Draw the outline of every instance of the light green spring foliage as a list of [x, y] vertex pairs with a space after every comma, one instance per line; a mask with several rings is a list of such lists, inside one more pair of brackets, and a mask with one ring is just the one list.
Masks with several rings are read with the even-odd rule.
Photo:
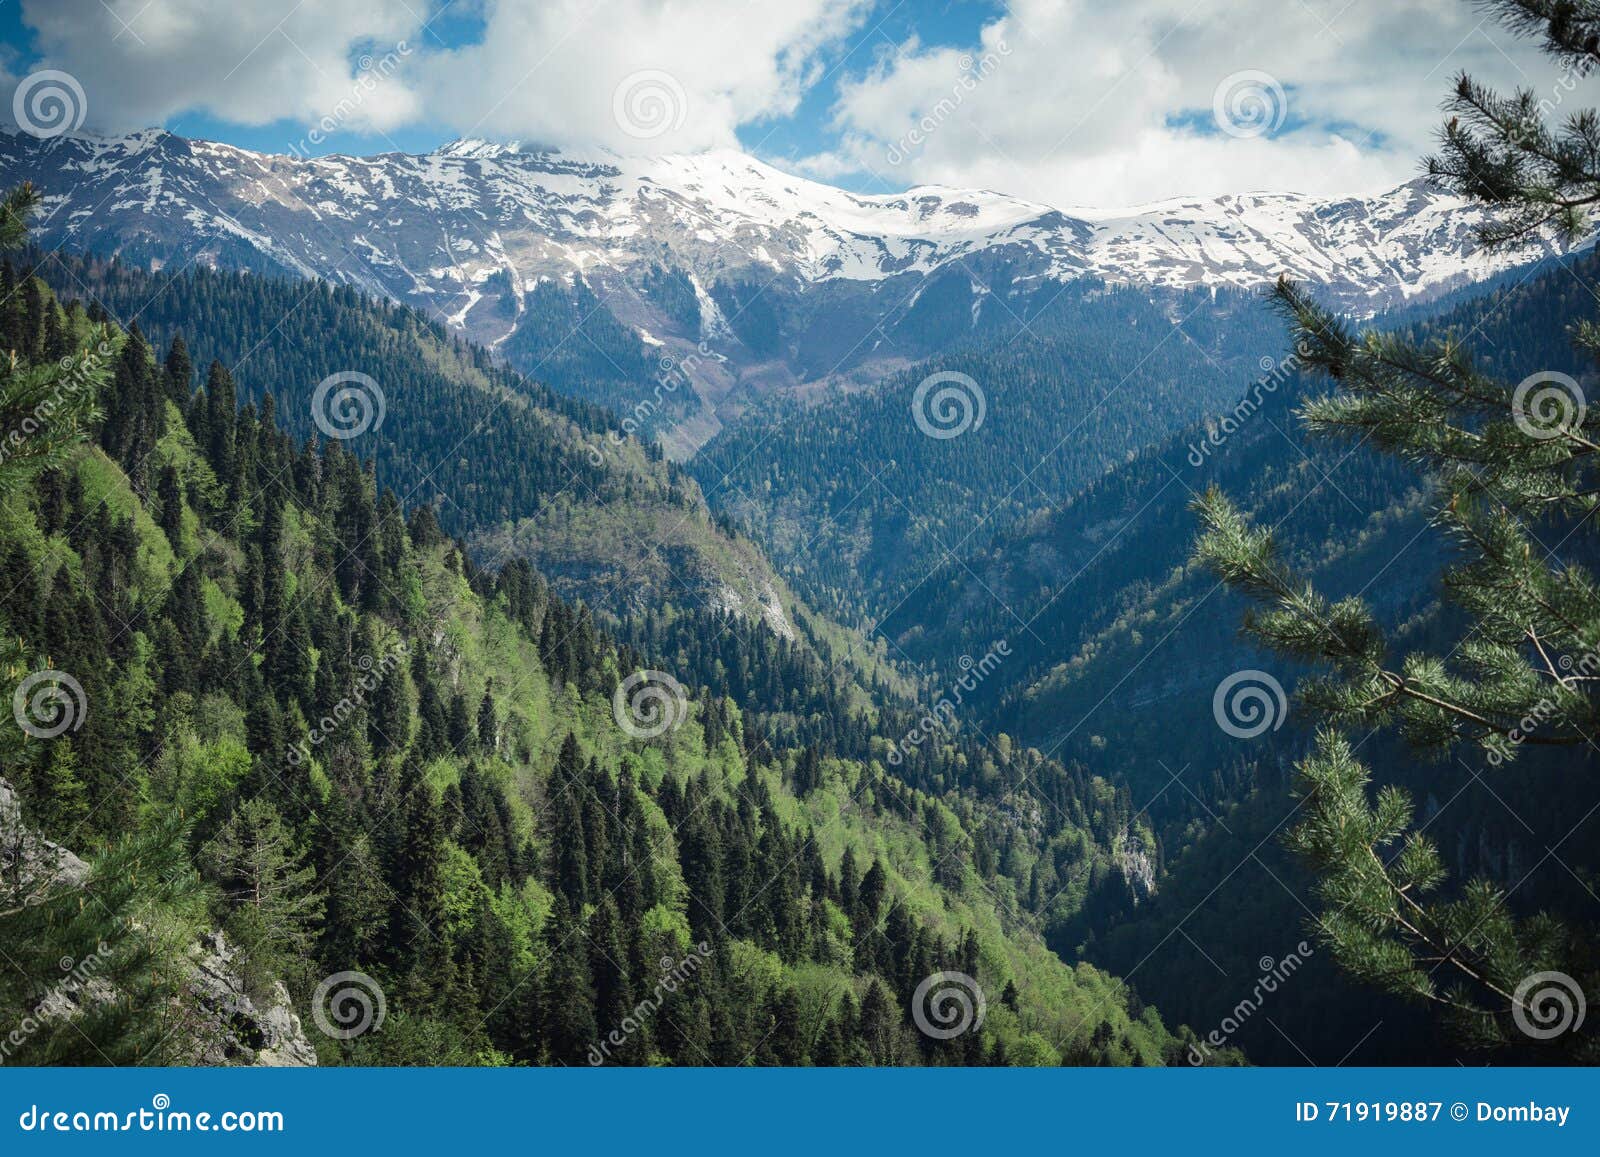
[[[82, 437], [84, 429], [98, 417], [96, 395], [108, 378], [121, 342], [109, 327], [89, 324], [84, 318], [68, 319], [51, 300], [55, 325], [74, 327], [66, 344], [73, 352], [56, 361], [36, 364], [18, 358], [16, 351], [0, 350], [0, 495], [17, 490], [43, 470], [64, 461]], [[0, 198], [0, 250], [14, 249], [26, 241], [28, 220], [39, 205], [39, 194], [26, 182]]]
[[[791, 793], [777, 764], [750, 766], [731, 738], [708, 749], [695, 703], [681, 725], [649, 743], [632, 739], [618, 727], [610, 698], [559, 685], [542, 669], [536, 647], [500, 607], [474, 593], [443, 546], [411, 556], [407, 587], [416, 593], [412, 616], [446, 642], [463, 695], [475, 704], [491, 683], [503, 737], [497, 757], [478, 759], [483, 771], [504, 785], [522, 833], [541, 839], [536, 820], [562, 740], [570, 732], [609, 768], [629, 760], [642, 783], [699, 777], [709, 790], [732, 802], [751, 775], [761, 777], [786, 822], [811, 824], [830, 864], [850, 849], [863, 866], [878, 858], [886, 865], [890, 892], [933, 928], [954, 939], [967, 927], [978, 931], [988, 1005], [985, 1023], [1015, 1063], [1069, 1063], [1095, 1039], [1120, 1063], [1157, 1064], [1182, 1051], [1153, 1008], [1129, 1014], [1127, 986], [1088, 965], [1068, 966], [1047, 949], [1014, 904], [999, 902], [970, 868], [954, 891], [933, 881], [934, 856], [922, 827], [872, 806], [883, 768], [830, 759], [824, 787], [801, 801]], [[313, 932], [324, 896], [306, 868], [307, 849], [290, 845], [271, 809], [244, 808], [220, 824], [228, 800], [251, 770], [244, 714], [224, 696], [204, 696], [173, 718], [161, 755], [135, 771], [143, 828], [169, 816], [180, 828], [219, 829], [199, 852], [207, 877], [218, 880], [231, 938], [246, 949], [245, 974], [263, 983], [282, 975], [298, 988], [316, 979], [299, 975], [296, 948]], [[98, 448], [81, 448], [68, 466], [86, 492], [131, 522], [140, 546], [140, 597], [160, 601], [200, 542], [172, 550], [122, 473]], [[805, 999], [833, 1012], [847, 991], [859, 1005], [870, 983], [853, 966], [851, 924], [840, 915], [835, 927], [836, 959], [790, 966], [747, 942], [734, 945], [735, 981], [763, 1000], [779, 985], [793, 984]], [[489, 889], [471, 858], [452, 846], [443, 875], [445, 913], [463, 917], [480, 902], [490, 904], [516, 935], [516, 959], [533, 968], [552, 897], [536, 880], [515, 889]], [[653, 799], [639, 793], [671, 902], [645, 917], [662, 938], [688, 950], [688, 896], [679, 869], [673, 833]], [[378, 1053], [369, 1041], [346, 1058], [391, 1064], [433, 1046], [458, 1063], [504, 1061], [492, 1055], [463, 1055], [425, 1019], [398, 1013]], [[8, 540], [28, 544], [30, 557], [75, 574], [81, 562], [64, 538], [39, 535], [19, 507], [7, 506]], [[182, 841], [162, 845], [185, 901], [162, 919], [191, 936], [200, 923], [194, 902], [200, 878], [185, 869]], [[283, 515], [287, 586], [318, 581], [303, 536], [303, 515], [291, 508]], [[208, 617], [221, 631], [237, 631], [242, 612], [225, 579], [205, 587]], [[460, 761], [445, 756], [426, 769], [436, 793], [460, 781]], [[157, 450], [157, 467], [189, 463], [187, 437], [168, 436]], [[138, 961], [178, 962], [182, 936], [139, 948]], [[327, 804], [329, 781], [316, 751], [305, 768], [315, 804]], [[999, 999], [1008, 980], [1024, 995], [1014, 1010]], [[131, 1055], [146, 1044], [129, 1023], [126, 1041]], [[939, 806], [948, 828], [960, 835], [957, 819]], [[134, 710], [140, 697], [130, 692], [118, 710]], [[204, 543], [227, 558], [229, 543]], [[142, 894], [117, 909], [153, 902]], [[124, 1040], [108, 1026], [103, 1040]], [[61, 1059], [72, 1059], [63, 1037]], [[162, 1059], [183, 1060], [169, 1048]]]

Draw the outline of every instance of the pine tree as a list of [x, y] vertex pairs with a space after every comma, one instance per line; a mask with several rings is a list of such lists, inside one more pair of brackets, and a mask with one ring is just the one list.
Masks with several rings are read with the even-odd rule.
[[[11, 349], [0, 351], [0, 497], [21, 487], [44, 470], [62, 463], [101, 415], [99, 399], [114, 370], [115, 339], [107, 326], [78, 324], [74, 326], [73, 351], [67, 358], [34, 359], [27, 348], [19, 348], [18, 335], [11, 335]], [[26, 242], [28, 221], [40, 200], [32, 185], [24, 182], [0, 199], [0, 250], [14, 248]], [[58, 307], [52, 301], [42, 306], [53, 315]], [[30, 278], [28, 284], [37, 288], [36, 280]]]
[[[184, 940], [164, 921], [151, 919], [164, 906], [180, 911], [197, 896], [199, 881], [187, 859], [187, 831], [182, 817], [168, 816], [147, 831], [113, 840], [80, 878], [35, 874], [0, 873], [0, 941], [5, 944], [10, 966], [0, 971], [0, 1013], [15, 1030], [37, 1026], [32, 1033], [13, 1032], [7, 1063], [34, 1065], [132, 1065], [182, 1062], [184, 1042], [174, 1037], [173, 1008], [183, 970]], [[36, 1018], [42, 996], [60, 1011], [76, 1009], [76, 1014]], [[15, 808], [10, 792], [0, 785], [0, 808]], [[12, 836], [21, 830], [12, 816], [1, 825]]]
[[575, 736], [569, 733], [563, 743], [549, 787], [550, 799], [548, 811], [551, 848], [555, 851], [554, 877], [551, 882], [552, 889], [566, 897], [571, 906], [581, 907], [590, 896], [591, 870], [583, 823], [584, 799], [580, 754]]
[[497, 752], [499, 747], [498, 727], [493, 696], [493, 679], [488, 682], [480, 703], [477, 720], [477, 738], [480, 749], [491, 755]]
[[192, 392], [193, 367], [186, 344], [181, 336], [175, 335], [172, 339], [164, 365], [164, 374], [167, 396], [182, 409], [188, 405]]
[[87, 792], [79, 774], [78, 761], [70, 738], [62, 736], [50, 742], [34, 789], [35, 809], [40, 826], [46, 835], [59, 839], [69, 839], [90, 812]]
[[[1332, 601], [1283, 564], [1269, 531], [1255, 527], [1215, 489], [1194, 503], [1204, 529], [1196, 558], [1263, 606], [1245, 620], [1250, 635], [1285, 654], [1322, 665], [1324, 674], [1301, 683], [1301, 699], [1330, 725], [1296, 772], [1308, 805], [1288, 841], [1317, 871], [1318, 933], [1345, 969], [1392, 992], [1436, 1004], [1476, 1042], [1532, 1044], [1512, 1023], [1534, 1014], [1521, 980], [1550, 972], [1565, 972], [1593, 992], [1600, 974], [1571, 948], [1572, 934], [1544, 916], [1514, 918], [1504, 888], [1472, 880], [1451, 897], [1441, 892], [1446, 872], [1437, 850], [1414, 821], [1411, 799], [1393, 785], [1372, 793], [1370, 775], [1335, 728], [1396, 727], [1416, 747], [1437, 754], [1475, 745], [1493, 768], [1510, 764], [1524, 748], [1593, 748], [1600, 729], [1600, 582], [1584, 565], [1555, 565], [1541, 542], [1541, 528], [1591, 537], [1600, 494], [1595, 455], [1599, 430], [1574, 379], [1537, 368], [1517, 384], [1481, 372], [1453, 336], [1420, 346], [1393, 334], [1354, 332], [1297, 285], [1282, 280], [1276, 292], [1302, 366], [1333, 384], [1300, 412], [1312, 433], [1348, 437], [1415, 463], [1438, 481], [1438, 524], [1461, 548], [1465, 560], [1444, 575], [1445, 594], [1467, 614], [1468, 630], [1450, 657], [1418, 652], [1394, 660], [1392, 640], [1359, 596]], [[1498, 211], [1481, 236], [1490, 247], [1587, 231], [1589, 207], [1600, 202], [1600, 117], [1585, 111], [1551, 127], [1534, 91], [1503, 99], [1464, 75], [1457, 78], [1440, 154], [1427, 162], [1435, 179]], [[1600, 12], [1560, 0], [1497, 0], [1489, 5], [1516, 31], [1542, 34], [1546, 50], [1583, 76], [1599, 61]], [[1579, 351], [1600, 356], [1600, 324], [1583, 322], [1571, 334]], [[1554, 1035], [1546, 1048], [1594, 1054], [1595, 1035]]]
[[393, 896], [383, 876], [382, 867], [367, 833], [358, 829], [349, 807], [336, 790], [316, 832], [314, 851], [318, 875], [327, 890], [326, 917], [319, 934], [318, 956], [330, 971], [341, 971], [374, 960], [383, 941]]
[[559, 892], [546, 922], [544, 980], [540, 1004], [544, 1017], [542, 1034], [549, 1058], [553, 1063], [575, 1064], [586, 1063], [589, 1049], [599, 1038], [595, 1014], [595, 995], [590, 975], [583, 935], [575, 926], [576, 915]]
[[245, 801], [202, 852], [208, 873], [221, 885], [223, 895], [235, 911], [230, 924], [245, 945], [305, 955], [324, 914], [324, 895], [315, 888], [316, 871], [294, 846], [290, 831], [275, 807], [267, 800], [258, 798]]
[[860, 1034], [869, 1055], [871, 1064], [881, 1066], [899, 1064], [899, 1019], [894, 1009], [892, 999], [880, 980], [872, 978], [862, 999], [860, 1014]]

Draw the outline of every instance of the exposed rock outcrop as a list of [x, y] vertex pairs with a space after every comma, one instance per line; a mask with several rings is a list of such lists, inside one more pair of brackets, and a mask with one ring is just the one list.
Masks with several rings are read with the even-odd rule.
[[1113, 850], [1114, 860], [1122, 875], [1131, 897], [1136, 905], [1153, 897], [1157, 889], [1157, 870], [1154, 856], [1140, 835], [1123, 832], [1118, 837]]
[[233, 965], [237, 950], [229, 948], [221, 931], [205, 934], [194, 950], [189, 991], [197, 998], [201, 1031], [196, 1034], [197, 1063], [207, 1065], [251, 1065], [267, 1067], [310, 1066], [317, 1064], [315, 1051], [304, 1032], [284, 983], [274, 979], [268, 997], [259, 1002], [250, 996]]
[[[188, 1007], [180, 1010], [191, 1021], [192, 1063], [203, 1065], [309, 1066], [317, 1064], [316, 1052], [304, 1031], [284, 983], [274, 980], [265, 999], [252, 998], [234, 964], [237, 953], [218, 931], [205, 934], [190, 950], [189, 977], [185, 986]], [[10, 784], [0, 778], [0, 868], [8, 885], [24, 902], [45, 898], [52, 892], [80, 885], [90, 877], [91, 866], [71, 851], [43, 837], [24, 822], [19, 799]], [[88, 1005], [115, 999], [117, 990], [96, 976], [79, 983], [56, 985], [39, 1008], [53, 1017], [72, 1017]]]
[[31, 830], [23, 821], [20, 802], [10, 784], [0, 778], [0, 872], [4, 872], [9, 885], [24, 897], [45, 892], [53, 888], [75, 886], [88, 877], [90, 867], [72, 852]]

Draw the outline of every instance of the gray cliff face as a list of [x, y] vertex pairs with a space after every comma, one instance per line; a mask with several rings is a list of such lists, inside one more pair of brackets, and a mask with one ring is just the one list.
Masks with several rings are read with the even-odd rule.
[[89, 876], [89, 866], [71, 851], [39, 835], [23, 822], [20, 802], [10, 784], [0, 778], [0, 868], [4, 869], [9, 882], [20, 895], [29, 896], [51, 888], [76, 886]]
[[275, 979], [265, 999], [252, 998], [231, 966], [236, 954], [219, 931], [204, 935], [192, 953], [190, 990], [198, 1001], [198, 1031], [194, 1034], [197, 1050], [196, 1063], [204, 1065], [248, 1065], [264, 1067], [316, 1066], [316, 1053], [304, 1031], [284, 983]]
[[[211, 932], [191, 947], [185, 1002], [175, 1011], [183, 1024], [182, 1033], [190, 1043], [191, 1063], [202, 1065], [242, 1065], [272, 1067], [317, 1065], [316, 1053], [294, 1011], [288, 991], [281, 981], [273, 981], [266, 998], [252, 998], [232, 964], [236, 954], [226, 943], [221, 932]], [[75, 887], [88, 878], [92, 867], [73, 852], [39, 835], [25, 824], [16, 792], [0, 778], [0, 856], [10, 884], [26, 896], [48, 895], [51, 891]], [[51, 1017], [74, 1016], [86, 1005], [116, 999], [116, 990], [96, 976], [79, 985], [56, 987], [41, 1006]]]
[[1114, 859], [1123, 877], [1124, 882], [1135, 904], [1142, 903], [1155, 895], [1157, 888], [1157, 870], [1154, 856], [1139, 835], [1125, 832], [1119, 835], [1113, 850]]

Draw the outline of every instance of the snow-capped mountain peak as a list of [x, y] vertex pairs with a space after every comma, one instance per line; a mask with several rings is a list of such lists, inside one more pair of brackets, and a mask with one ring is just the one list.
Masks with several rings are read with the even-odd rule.
[[[143, 263], [211, 263], [319, 276], [417, 306], [491, 345], [512, 341], [524, 317], [523, 295], [549, 283], [596, 294], [615, 318], [651, 345], [742, 339], [743, 349], [721, 352], [751, 365], [783, 358], [785, 320], [777, 318], [770, 350], [751, 338], [747, 284], [790, 303], [788, 313], [846, 311], [874, 328], [919, 301], [925, 287], [942, 276], [961, 280], [978, 326], [984, 300], [1014, 297], [1083, 277], [1172, 288], [1263, 285], [1284, 273], [1320, 286], [1325, 296], [1359, 314], [1426, 297], [1533, 259], [1540, 253], [1480, 253], [1473, 237], [1479, 213], [1418, 180], [1379, 196], [1326, 201], [1295, 194], [1252, 192], [1212, 198], [1183, 197], [1126, 209], [1061, 209], [991, 191], [922, 186], [894, 194], [857, 194], [798, 176], [733, 150], [646, 157], [554, 151], [528, 145], [461, 139], [424, 155], [290, 157], [147, 130], [114, 139], [71, 134], [43, 142], [22, 134], [0, 135], [0, 181], [33, 180], [45, 196], [39, 239], [115, 253]], [[859, 343], [837, 365], [861, 364], [881, 343]], [[829, 369], [795, 364], [784, 372], [799, 382]]]

